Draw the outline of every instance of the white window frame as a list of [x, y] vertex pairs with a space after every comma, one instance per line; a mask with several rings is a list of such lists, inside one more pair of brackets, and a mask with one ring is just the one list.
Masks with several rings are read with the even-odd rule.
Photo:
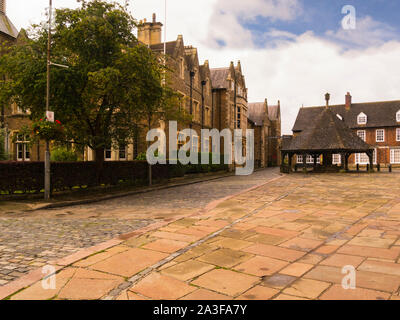
[[[385, 142], [385, 129], [377, 129], [376, 132], [376, 142]], [[382, 139], [378, 139], [378, 132], [381, 133], [382, 133]]]
[[[390, 163], [393, 164], [400, 164], [400, 149], [390, 149]], [[396, 159], [397, 157], [397, 161]]]
[[365, 143], [366, 139], [366, 130], [358, 130], [357, 133], [357, 134]]
[[333, 154], [332, 157], [332, 164], [336, 165], [337, 164], [341, 164], [341, 155], [339, 154]]
[[[314, 164], [314, 160], [312, 155], [307, 155], [306, 160], [306, 164]], [[301, 155], [297, 155], [297, 160], [295, 161], [299, 164], [303, 164], [303, 156]], [[317, 157], [317, 164], [320, 164], [321, 162], [321, 158], [319, 157]]]
[[397, 128], [396, 131], [396, 141], [399, 142], [400, 142], [400, 128]]
[[396, 114], [396, 121], [399, 122], [400, 122], [400, 109]]
[[362, 113], [359, 114], [357, 118], [357, 122], [359, 125], [363, 125], [367, 124], [368, 120], [368, 118], [366, 114], [362, 112]]
[[[360, 154], [362, 153], [358, 153], [356, 154], [355, 155], [355, 164], [365, 165], [369, 164], [369, 158], [366, 153]], [[374, 149], [373, 160], [374, 164], [377, 164], [377, 149]]]
[[[31, 156], [28, 144], [30, 140], [29, 136], [28, 135], [18, 135], [17, 137], [16, 146], [16, 153], [17, 161], [29, 161], [31, 160]], [[22, 157], [19, 156], [20, 152], [22, 153]], [[19, 148], [22, 148], [22, 150], [19, 150]], [[21, 137], [21, 136], [22, 136], [22, 140]]]

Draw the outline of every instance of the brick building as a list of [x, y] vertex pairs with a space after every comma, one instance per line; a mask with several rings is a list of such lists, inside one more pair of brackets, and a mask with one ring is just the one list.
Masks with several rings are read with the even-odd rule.
[[[341, 120], [359, 136], [363, 140], [368, 144], [373, 147], [374, 151], [373, 160], [374, 164], [387, 165], [400, 165], [400, 101], [367, 102], [365, 103], [353, 103], [349, 92], [345, 97], [345, 103], [340, 105], [331, 105], [330, 108], [337, 116]], [[323, 111], [324, 107], [308, 107], [306, 108], [301, 108], [298, 114], [293, 130], [295, 136], [309, 127], [314, 119]], [[369, 160], [366, 154], [355, 154], [350, 157], [349, 163], [354, 165], [356, 164], [365, 165], [369, 164]], [[342, 159], [340, 155], [333, 155], [333, 164], [340, 164]], [[307, 162], [312, 163], [312, 157], [308, 156]], [[302, 162], [302, 158], [300, 155], [296, 161]]]
[[[14, 103], [10, 102], [9, 104], [0, 106], [1, 111], [0, 120], [0, 130], [2, 130], [4, 137], [4, 147], [6, 154], [10, 155], [12, 160], [21, 161], [40, 160], [44, 160], [44, 146], [39, 143], [29, 148], [28, 144], [30, 139], [29, 135], [16, 135], [24, 126], [29, 127], [31, 123], [29, 116], [29, 112], [25, 112]], [[0, 38], [1, 48], [0, 55], [5, 53], [4, 49], [11, 45], [17, 45], [26, 39], [26, 34], [24, 30], [18, 31], [6, 14], [6, 0], [0, 0]]]

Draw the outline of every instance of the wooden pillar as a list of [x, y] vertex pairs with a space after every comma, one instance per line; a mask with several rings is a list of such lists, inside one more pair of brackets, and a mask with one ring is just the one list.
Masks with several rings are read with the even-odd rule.
[[345, 170], [348, 171], [349, 171], [349, 158], [351, 154], [347, 153], [346, 153], [344, 158], [344, 162]]
[[303, 172], [307, 172], [307, 154], [305, 153], [303, 153]]
[[369, 172], [373, 172], [374, 171], [373, 156], [373, 151], [369, 151], [371, 152], [368, 152], [369, 162], [370, 162], [369, 167]]

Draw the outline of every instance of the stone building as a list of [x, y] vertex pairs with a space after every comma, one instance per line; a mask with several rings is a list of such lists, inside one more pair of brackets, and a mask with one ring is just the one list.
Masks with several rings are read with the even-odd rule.
[[[187, 123], [178, 122], [178, 135], [180, 130], [190, 128], [198, 132], [192, 139], [192, 144], [201, 152], [200, 129], [213, 129], [213, 98], [212, 91], [211, 74], [208, 61], [206, 61], [200, 66], [197, 48], [185, 45], [182, 35], [178, 35], [176, 40], [165, 43], [161, 42], [162, 28], [162, 23], [156, 21], [156, 16], [154, 13], [152, 22], [142, 21], [138, 28], [138, 40], [149, 47], [153, 52], [162, 56], [166, 51], [166, 65], [171, 71], [167, 80], [169, 86], [179, 94], [179, 102], [181, 110], [191, 117], [191, 121]], [[105, 152], [105, 160], [132, 160], [147, 149], [146, 140], [146, 130], [141, 130], [138, 134], [136, 139], [122, 149], [108, 148]], [[160, 120], [159, 127], [165, 131], [167, 135], [167, 148], [169, 143], [168, 131], [169, 132], [168, 124]], [[91, 160], [94, 158], [91, 151], [85, 153], [85, 160]], [[206, 144], [206, 148], [210, 148], [210, 144]], [[184, 144], [179, 141], [178, 145]]]
[[255, 163], [257, 167], [277, 166], [280, 165], [280, 152], [279, 148], [280, 144], [281, 128], [280, 103], [278, 100], [278, 105], [274, 106], [269, 106], [266, 98], [265, 102], [255, 103], [249, 103], [248, 108], [248, 129], [255, 129]]
[[[38, 143], [38, 144], [30, 148], [28, 145], [30, 139], [29, 135], [17, 135], [21, 128], [31, 126], [31, 122], [29, 116], [29, 111], [25, 112], [14, 103], [10, 103], [6, 105], [1, 105], [0, 128], [3, 132], [4, 138], [4, 148], [6, 153], [10, 155], [12, 160], [21, 161], [38, 161], [44, 159], [44, 146]], [[0, 0], [0, 38], [1, 48], [0, 55], [5, 53], [5, 51], [11, 45], [17, 45], [26, 39], [26, 34], [24, 30], [18, 31], [8, 17], [6, 11], [6, 0]]]
[[[247, 96], [248, 92], [240, 61], [236, 64], [236, 67], [232, 61], [229, 67], [211, 69], [212, 94], [214, 107], [213, 118], [214, 127], [220, 131], [227, 129], [231, 130], [233, 132], [234, 129], [242, 129], [243, 143], [243, 155], [245, 155], [246, 145], [246, 133], [248, 121], [248, 103]], [[221, 154], [222, 152], [223, 145], [221, 143]]]
[[[374, 150], [373, 159], [373, 164], [388, 165], [400, 165], [400, 101], [390, 101], [357, 103], [353, 103], [351, 93], [347, 93], [345, 97], [345, 103], [340, 105], [331, 105], [330, 108], [337, 116], [342, 121], [351, 129], [363, 140], [368, 144], [372, 146]], [[293, 130], [295, 136], [308, 128], [318, 117], [324, 109], [323, 105], [318, 107], [313, 107], [301, 108], [298, 114]], [[349, 159], [349, 164], [367, 165], [370, 161], [366, 153], [358, 153], [353, 155]], [[341, 164], [342, 158], [338, 153], [333, 156], [333, 164]], [[308, 155], [307, 162], [312, 164], [312, 157]], [[302, 156], [299, 155], [297, 161], [302, 163]]]

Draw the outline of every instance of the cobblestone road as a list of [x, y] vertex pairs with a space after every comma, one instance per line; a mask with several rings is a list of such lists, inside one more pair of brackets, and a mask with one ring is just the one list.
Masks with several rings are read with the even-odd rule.
[[47, 264], [46, 262], [72, 254], [80, 249], [89, 247], [143, 227], [160, 219], [167, 219], [177, 215], [191, 214], [197, 210], [202, 208], [212, 201], [228, 196], [262, 183], [277, 176], [278, 169], [269, 169], [256, 172], [252, 176], [244, 177], [234, 176], [207, 182], [168, 189], [91, 204], [53, 210], [43, 210], [30, 213], [0, 214], [0, 286], [13, 280], [32, 270]]

